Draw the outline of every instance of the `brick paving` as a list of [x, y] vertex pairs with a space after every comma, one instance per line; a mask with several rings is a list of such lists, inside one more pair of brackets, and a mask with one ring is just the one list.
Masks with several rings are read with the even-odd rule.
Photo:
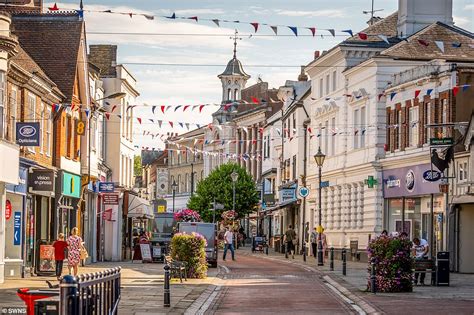
[[237, 255], [237, 261], [227, 261], [222, 263], [229, 270], [223, 277], [223, 288], [206, 314], [316, 314], [352, 314], [356, 311], [327, 286], [321, 274], [299, 266], [270, 260], [263, 260], [257, 257], [249, 255]]
[[[295, 256], [295, 259], [285, 259], [284, 255], [270, 250], [268, 256], [260, 253], [252, 254], [248, 249], [240, 252], [241, 255], [249, 255], [264, 260], [278, 261], [288, 264], [296, 264], [306, 268], [309, 268], [318, 273], [324, 274], [326, 279], [330, 279], [340, 285], [340, 290], [353, 301], [362, 306], [366, 313], [406, 314], [474, 314], [474, 275], [470, 274], [450, 274], [451, 282], [449, 287], [415, 286], [413, 292], [409, 293], [378, 293], [375, 295], [366, 291], [368, 274], [366, 263], [348, 261], [347, 266], [347, 276], [342, 276], [342, 262], [338, 260], [335, 261], [335, 266], [334, 271], [329, 271], [329, 261], [326, 261], [324, 267], [318, 267], [314, 257], [308, 257], [305, 263], [301, 255]], [[427, 282], [429, 282], [429, 276], [427, 276]]]
[[[189, 279], [181, 284], [178, 279], [173, 279], [171, 285], [171, 308], [163, 308], [163, 283], [164, 277], [163, 264], [148, 264], [125, 262], [118, 262], [114, 263], [102, 263], [92, 264], [79, 269], [79, 273], [91, 273], [118, 266], [122, 266], [121, 287], [122, 285], [121, 300], [119, 304], [119, 314], [134, 315], [169, 314], [184, 314], [187, 309], [191, 306], [210, 285], [216, 281], [217, 269], [209, 269], [208, 275], [208, 279]], [[49, 280], [56, 283], [55, 277], [31, 277], [23, 279], [7, 279], [5, 283], [0, 285], [0, 309], [3, 307], [23, 307], [24, 303], [17, 297], [16, 293], [17, 289], [25, 287], [33, 289], [38, 288], [48, 288], [44, 280]]]

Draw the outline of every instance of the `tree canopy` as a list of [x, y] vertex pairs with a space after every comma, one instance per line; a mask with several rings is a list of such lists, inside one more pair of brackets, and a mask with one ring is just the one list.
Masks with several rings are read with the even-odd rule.
[[233, 207], [233, 186], [231, 174], [234, 170], [238, 174], [238, 178], [235, 184], [236, 197], [235, 208], [239, 218], [243, 218], [247, 214], [253, 212], [259, 201], [259, 197], [254, 180], [245, 169], [234, 163], [228, 163], [222, 165], [210, 173], [209, 176], [199, 182], [195, 193], [188, 203], [188, 207], [198, 212], [205, 222], [212, 222], [213, 218], [213, 211], [211, 210], [213, 206], [213, 202], [224, 205], [224, 210], [216, 210], [216, 221], [220, 219], [221, 213], [226, 210], [231, 210]]

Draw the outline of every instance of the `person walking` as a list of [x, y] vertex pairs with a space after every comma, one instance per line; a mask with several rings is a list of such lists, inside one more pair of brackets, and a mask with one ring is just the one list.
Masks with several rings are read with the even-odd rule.
[[294, 259], [295, 244], [297, 240], [296, 239], [296, 234], [292, 227], [292, 225], [290, 225], [289, 224], [288, 229], [285, 233], [284, 238], [284, 240], [286, 244], [286, 258], [288, 258], [288, 254], [291, 254], [293, 259]]
[[[415, 260], [419, 260], [428, 259], [427, 255], [429, 250], [429, 246], [427, 241], [423, 239], [420, 240], [419, 238], [414, 238], [413, 241], [413, 248], [415, 259]], [[421, 273], [421, 277], [419, 273], [415, 272], [415, 285], [418, 285], [418, 279], [420, 278], [420, 283], [423, 287], [426, 274], [425, 273]]]
[[316, 259], [317, 257], [317, 244], [318, 238], [317, 227], [314, 227], [314, 230], [311, 232], [310, 239], [312, 250], [313, 255]]
[[225, 246], [223, 256], [223, 261], [227, 260], [226, 259], [227, 250], [229, 249], [231, 251], [232, 259], [234, 262], [235, 260], [235, 254], [233, 242], [234, 237], [234, 233], [227, 227], [226, 226], [226, 231], [224, 235], [224, 242]]
[[55, 274], [59, 281], [59, 279], [62, 273], [63, 266], [63, 262], [65, 258], [65, 252], [68, 246], [68, 244], [64, 239], [64, 235], [63, 233], [59, 233], [58, 238], [52, 245], [54, 249], [55, 265]]
[[69, 274], [71, 274], [71, 269], [73, 269], [73, 275], [77, 277], [78, 270], [78, 266], [81, 260], [81, 250], [83, 247], [83, 243], [82, 239], [78, 234], [78, 229], [79, 228], [75, 227], [71, 229], [71, 234], [69, 237], [67, 241], [68, 245], [68, 264]]
[[326, 254], [327, 248], [327, 239], [325, 234], [324, 233], [324, 228], [321, 227], [320, 233], [318, 235], [318, 241], [321, 240], [322, 246], [322, 252], [323, 262], [324, 262]]

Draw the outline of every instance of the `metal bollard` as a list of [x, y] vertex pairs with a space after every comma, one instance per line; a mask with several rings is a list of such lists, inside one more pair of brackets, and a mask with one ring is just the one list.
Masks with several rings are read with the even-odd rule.
[[347, 265], [346, 258], [346, 249], [344, 249], [346, 248], [342, 249], [342, 273], [345, 277], [346, 275], [346, 263]]
[[376, 260], [372, 259], [371, 264], [371, 275], [370, 279], [371, 287], [371, 293], [376, 293], [376, 270], [375, 261]]
[[330, 271], [334, 271], [334, 249], [332, 246], [330, 249]]
[[78, 299], [78, 286], [77, 279], [73, 276], [69, 275], [65, 275], [62, 279], [60, 285], [60, 314], [72, 314], [70, 315], [76, 314]]
[[164, 273], [164, 307], [170, 307], [170, 267], [167, 263], [164, 267], [165, 272]]

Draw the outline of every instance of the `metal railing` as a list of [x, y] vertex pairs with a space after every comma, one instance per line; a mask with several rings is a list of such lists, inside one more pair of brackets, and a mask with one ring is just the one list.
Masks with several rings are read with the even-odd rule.
[[118, 313], [118, 306], [121, 296], [121, 267], [111, 269], [94, 273], [81, 275], [77, 277], [67, 275], [62, 278], [60, 285], [60, 314], [65, 315], [90, 315], [88, 314], [110, 315]]

